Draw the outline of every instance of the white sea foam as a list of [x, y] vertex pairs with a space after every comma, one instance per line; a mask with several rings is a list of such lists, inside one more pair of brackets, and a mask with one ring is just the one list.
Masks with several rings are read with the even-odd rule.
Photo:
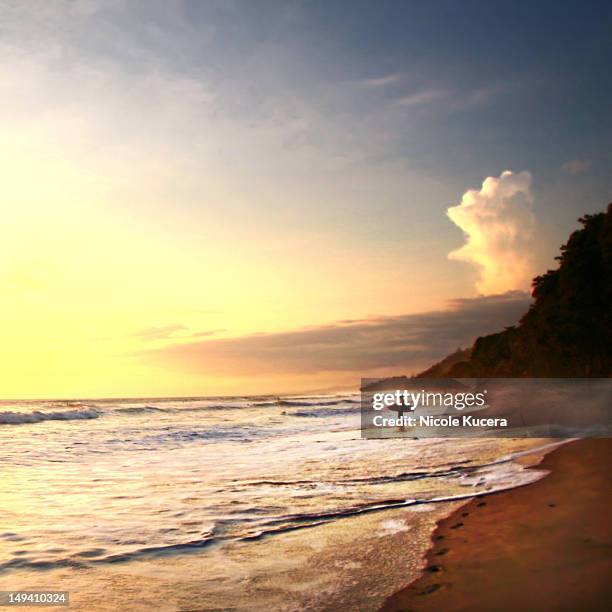
[[390, 520], [385, 520], [380, 523], [379, 535], [384, 536], [402, 532], [410, 530], [411, 528], [405, 520], [395, 519], [388, 519]]
[[[353, 394], [312, 397], [152, 398], [117, 400], [0, 402], [0, 446], [9, 477], [0, 479], [0, 499], [11, 499], [12, 508], [30, 508], [27, 514], [17, 513], [3, 527], [0, 540], [8, 552], [0, 571], [84, 565], [194, 551], [208, 551], [219, 543], [240, 540], [255, 545], [278, 534], [338, 522], [344, 518], [381, 514], [381, 521], [373, 523], [374, 533], [394, 534], [414, 526], [410, 511], [400, 518], [383, 514], [392, 509], [431, 511], [441, 504], [523, 484], [542, 475], [512, 463], [512, 453], [533, 447], [536, 442], [493, 439], [455, 440], [419, 440], [391, 439], [379, 444], [360, 438], [360, 410]], [[316, 414], [316, 418], [299, 418], [296, 413]]]

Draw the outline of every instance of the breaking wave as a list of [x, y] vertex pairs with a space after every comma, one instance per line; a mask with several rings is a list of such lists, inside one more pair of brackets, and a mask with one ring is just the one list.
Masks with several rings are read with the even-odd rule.
[[27, 413], [8, 411], [4, 412], [0, 412], [0, 425], [13, 425], [37, 423], [52, 420], [66, 421], [71, 420], [76, 420], [95, 419], [99, 417], [99, 413], [93, 409], [78, 409], [56, 412], [45, 412], [37, 410]]

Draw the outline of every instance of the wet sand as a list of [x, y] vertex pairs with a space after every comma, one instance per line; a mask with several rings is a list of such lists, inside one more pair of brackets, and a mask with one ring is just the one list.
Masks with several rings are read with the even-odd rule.
[[381, 610], [385, 612], [440, 610], [449, 611], [521, 610], [542, 611], [608, 610], [612, 605], [612, 439], [597, 439], [572, 442], [547, 455], [538, 467], [550, 470], [550, 474], [536, 483], [518, 489], [474, 499], [438, 524], [422, 577], [386, 600]]

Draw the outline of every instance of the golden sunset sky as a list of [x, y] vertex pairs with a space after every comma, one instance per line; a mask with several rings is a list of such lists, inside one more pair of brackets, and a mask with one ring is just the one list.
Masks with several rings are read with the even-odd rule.
[[[545, 35], [531, 52], [544, 58], [528, 69], [529, 57], [504, 55], [531, 27], [510, 23], [514, 36], [496, 36], [495, 52], [488, 36], [460, 42], [469, 14], [454, 16], [445, 35], [424, 5], [401, 3], [373, 19], [376, 3], [348, 14], [320, 3], [91, 2], [1, 2], [0, 7], [0, 178], [2, 209], [0, 252], [1, 398], [242, 394], [353, 386], [361, 375], [418, 369], [483, 333], [513, 322], [528, 303], [524, 293], [496, 300], [484, 296], [528, 289], [530, 275], [548, 265], [579, 214], [601, 208], [610, 191], [601, 137], [587, 126], [570, 144], [550, 129], [571, 115], [580, 83], [564, 81], [550, 53], [558, 43]], [[547, 113], [543, 78], [557, 93], [565, 87], [574, 96]], [[487, 227], [461, 203], [474, 200], [496, 218]], [[502, 123], [498, 115], [518, 106], [524, 115], [510, 112]], [[513, 235], [509, 247], [498, 238], [502, 231]], [[496, 27], [493, 13], [480, 16]], [[592, 61], [585, 43], [582, 61]], [[544, 146], [541, 161], [532, 153]]]

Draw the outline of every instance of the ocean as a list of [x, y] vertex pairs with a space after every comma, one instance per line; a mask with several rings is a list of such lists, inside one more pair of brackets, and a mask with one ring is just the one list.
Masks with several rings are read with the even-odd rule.
[[[108, 609], [107, 605], [137, 609], [149, 607], [153, 596], [158, 609], [263, 609], [272, 604], [278, 609], [324, 609], [332, 602], [346, 602], [346, 584], [358, 576], [372, 576], [372, 562], [352, 555], [366, 540], [386, 541], [387, 550], [407, 549], [395, 559], [408, 555], [416, 572], [435, 522], [467, 498], [532, 482], [544, 475], [513, 460], [517, 455], [546, 445], [544, 440], [469, 439], [367, 440], [360, 437], [359, 393], [330, 393], [317, 395], [0, 402], [0, 590], [41, 586], [71, 591], [75, 609]], [[359, 601], [364, 610], [379, 604], [394, 572], [390, 570]], [[313, 563], [329, 568], [313, 587]], [[385, 562], [377, 551], [375, 565]], [[189, 607], [196, 597], [202, 607]]]

